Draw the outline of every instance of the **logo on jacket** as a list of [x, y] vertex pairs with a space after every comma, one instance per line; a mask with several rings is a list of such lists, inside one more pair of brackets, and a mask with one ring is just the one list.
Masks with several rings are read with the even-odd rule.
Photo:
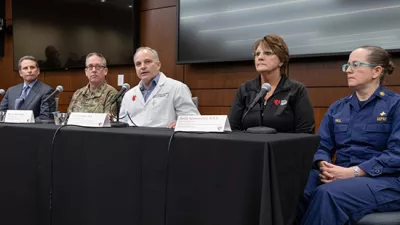
[[383, 110], [380, 114], [380, 117], [377, 117], [377, 121], [387, 121], [387, 117], [385, 116], [386, 114]]
[[341, 123], [342, 122], [341, 119], [335, 119], [335, 123]]
[[277, 107], [281, 102], [281, 100], [275, 99], [274, 102], [274, 103]]
[[133, 95], [132, 97], [132, 101], [135, 101], [136, 99], [136, 95]]

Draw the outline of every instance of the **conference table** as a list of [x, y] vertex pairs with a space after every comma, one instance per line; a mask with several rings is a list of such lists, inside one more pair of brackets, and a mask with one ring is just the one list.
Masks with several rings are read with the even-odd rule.
[[296, 213], [296, 205], [302, 193], [311, 167], [313, 155], [319, 143], [319, 136], [308, 134], [253, 134], [241, 132], [211, 133], [175, 132], [171, 129], [138, 127], [118, 128], [92, 128], [73, 126], [60, 126], [52, 124], [14, 124], [0, 123], [0, 224], [9, 225], [101, 225], [106, 224], [131, 225], [135, 224], [152, 225], [254, 225], [268, 224], [281, 225], [292, 223]]

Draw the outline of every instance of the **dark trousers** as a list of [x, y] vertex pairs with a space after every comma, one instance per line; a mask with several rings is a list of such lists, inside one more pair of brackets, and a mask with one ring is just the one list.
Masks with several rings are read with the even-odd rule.
[[335, 225], [354, 224], [365, 215], [374, 212], [384, 212], [400, 210], [400, 177], [358, 177], [334, 181], [326, 184], [321, 183], [319, 177], [319, 170], [312, 170], [309, 177], [304, 193], [303, 199], [302, 199], [298, 209], [298, 221], [305, 225]]

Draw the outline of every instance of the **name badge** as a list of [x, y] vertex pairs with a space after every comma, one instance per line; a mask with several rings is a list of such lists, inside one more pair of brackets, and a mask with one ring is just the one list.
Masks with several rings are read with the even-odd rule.
[[72, 112], [69, 117], [67, 124], [68, 125], [75, 125], [89, 127], [111, 127], [110, 121], [108, 116], [107, 113], [86, 113]]
[[203, 115], [199, 116], [179, 116], [175, 127], [175, 131], [196, 132], [219, 132], [232, 131], [229, 123], [228, 118], [226, 115]]
[[160, 93], [162, 94], [157, 94], [153, 97], [156, 98], [168, 97], [169, 93]]
[[35, 123], [34, 115], [32, 110], [7, 110], [4, 122], [7, 123]]

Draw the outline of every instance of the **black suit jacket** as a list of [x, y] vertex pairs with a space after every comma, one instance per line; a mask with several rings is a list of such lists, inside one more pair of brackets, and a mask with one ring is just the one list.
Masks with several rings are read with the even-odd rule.
[[[53, 89], [49, 86], [43, 83], [38, 80], [33, 86], [25, 100], [21, 106], [20, 110], [32, 110], [34, 114], [35, 118], [43, 119], [52, 118], [52, 113], [55, 108], [55, 102], [54, 98], [49, 99], [46, 103], [42, 101], [53, 92]], [[0, 105], [0, 111], [9, 110], [15, 110], [15, 100], [20, 97], [23, 87], [23, 83], [21, 83], [8, 89]]]

